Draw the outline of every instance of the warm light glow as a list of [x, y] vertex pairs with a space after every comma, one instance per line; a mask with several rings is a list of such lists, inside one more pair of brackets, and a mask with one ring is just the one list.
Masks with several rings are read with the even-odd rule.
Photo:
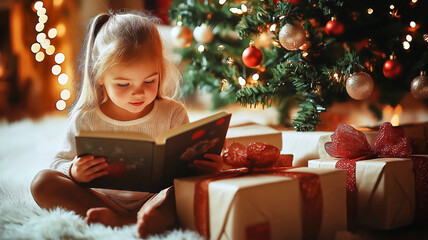
[[407, 36], [406, 34], [406, 40], [409, 42], [413, 41], [412, 40], [412, 36], [408, 34]]
[[246, 85], [246, 80], [244, 78], [240, 77], [238, 79], [238, 83], [242, 86]]
[[224, 49], [225, 48], [224, 45], [220, 44], [217, 49], [218, 51], [219, 49], [219, 51]]
[[36, 31], [39, 32], [43, 31], [45, 25], [42, 23], [37, 23], [35, 27]]
[[243, 5], [242, 3], [241, 8], [243, 12], [247, 12], [247, 10], [248, 10], [246, 5], [244, 3]]
[[50, 45], [46, 50], [46, 54], [48, 55], [52, 55], [55, 51], [55, 47], [52, 45]]
[[396, 7], [394, 5], [390, 5], [390, 9], [392, 10]]
[[4, 76], [5, 74], [5, 70], [3, 65], [0, 65], [0, 78]]
[[63, 73], [58, 76], [58, 80], [59, 84], [64, 85], [68, 82], [68, 75], [64, 73]]
[[370, 8], [367, 10], [368, 14], [372, 14], [374, 10], [371, 8]]
[[44, 33], [41, 33], [37, 34], [36, 38], [37, 42], [42, 43], [46, 38], [46, 34]]
[[46, 8], [43, 7], [41, 8], [38, 10], [37, 9], [37, 14], [39, 17], [45, 15], [46, 15]]
[[400, 118], [403, 110], [401, 105], [397, 105], [394, 109], [392, 106], [388, 105], [384, 107], [382, 113], [383, 117], [383, 121], [390, 122], [394, 126], [398, 126], [400, 122]]
[[34, 53], [35, 53], [39, 52], [41, 47], [39, 43], [33, 43], [31, 47], [31, 51]]
[[38, 11], [40, 9], [43, 7], [43, 2], [41, 1], [37, 1], [36, 3], [35, 1], [34, 8], [34, 9]]
[[411, 25], [409, 26], [413, 28], [416, 27], [416, 23], [413, 21], [411, 21], [409, 25]]
[[54, 0], [53, 3], [54, 6], [57, 7], [62, 5], [63, 4], [63, 0]]
[[412, 0], [412, 3], [417, 3], [417, 0]]
[[57, 33], [58, 37], [60, 37], [64, 36], [66, 32], [66, 28], [64, 24], [61, 23], [57, 25], [56, 30], [57, 28]]
[[227, 1], [225, 0], [219, 0], [219, 4], [222, 5]]
[[66, 107], [66, 102], [63, 100], [58, 100], [56, 103], [56, 108], [61, 111], [65, 109]]
[[243, 11], [241, 9], [235, 8], [230, 8], [230, 12], [237, 14], [243, 14]]
[[50, 40], [49, 39], [45, 39], [41, 44], [41, 45], [43, 49], [47, 49], [50, 45]]
[[424, 41], [428, 42], [428, 34], [425, 34], [423, 35]]
[[50, 37], [51, 39], [56, 37], [57, 35], [57, 30], [55, 28], [51, 28], [48, 32], [49, 39]]
[[252, 75], [252, 79], [256, 81], [259, 80], [259, 76], [260, 77], [258, 73], [256, 73]]
[[197, 48], [197, 49], [200, 53], [204, 52], [205, 48], [204, 45], [199, 45]]
[[48, 19], [48, 16], [47, 15], [43, 15], [39, 17], [39, 22], [42, 23], [46, 23]]
[[410, 43], [406, 41], [404, 41], [403, 43], [403, 47], [406, 51], [407, 50], [410, 48]]
[[303, 52], [302, 55], [303, 57], [307, 57], [308, 56], [308, 52]]
[[337, 81], [339, 76], [338, 74], [339, 73], [334, 73], [333, 76]]
[[69, 90], [67, 89], [65, 89], [61, 91], [60, 95], [63, 100], [68, 100], [71, 96], [71, 94]]
[[276, 29], [277, 25], [276, 24], [272, 24], [270, 27], [270, 31], [274, 32]]
[[51, 70], [52, 72], [52, 74], [57, 75], [59, 75], [61, 72], [61, 66], [58, 65], [54, 65]]
[[46, 55], [42, 52], [37, 52], [39, 53], [36, 53], [35, 57], [36, 61], [40, 62], [44, 60], [45, 56]]
[[63, 53], [60, 53], [56, 54], [55, 58], [55, 62], [58, 64], [59, 64], [63, 63], [65, 59], [65, 55]]
[[229, 57], [228, 56], [227, 62], [228, 64], [232, 64], [234, 62], [233, 58]]

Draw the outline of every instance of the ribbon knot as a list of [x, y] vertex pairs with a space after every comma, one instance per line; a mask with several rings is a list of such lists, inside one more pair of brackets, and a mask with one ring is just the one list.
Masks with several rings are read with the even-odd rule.
[[404, 132], [393, 127], [391, 123], [386, 122], [381, 125], [373, 143], [371, 147], [368, 142], [365, 135], [351, 126], [344, 124], [340, 124], [331, 136], [332, 141], [325, 143], [325, 148], [328, 154], [333, 157], [345, 159], [361, 160], [370, 158], [371, 157], [401, 157], [399, 158], [408, 157], [412, 152], [412, 150], [409, 138], [404, 136]]

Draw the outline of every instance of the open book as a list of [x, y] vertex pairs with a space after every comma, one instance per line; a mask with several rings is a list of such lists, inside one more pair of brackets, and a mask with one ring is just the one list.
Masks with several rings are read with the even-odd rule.
[[172, 185], [174, 178], [190, 176], [194, 172], [187, 166], [195, 159], [204, 159], [203, 155], [206, 153], [221, 154], [230, 120], [231, 114], [223, 111], [202, 119], [168, 130], [155, 139], [147, 135], [140, 133], [116, 132], [82, 132], [75, 138], [78, 157], [91, 154], [97, 157], [105, 157], [108, 163], [108, 175], [95, 179], [88, 183], [81, 183], [87, 187], [149, 192], [157, 192]]

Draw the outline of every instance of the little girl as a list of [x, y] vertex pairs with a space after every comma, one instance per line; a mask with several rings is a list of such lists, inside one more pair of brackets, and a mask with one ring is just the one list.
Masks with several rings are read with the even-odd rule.
[[[31, 191], [35, 200], [40, 207], [49, 209], [60, 207], [74, 211], [85, 218], [88, 224], [97, 222], [110, 226], [121, 226], [138, 222], [139, 237], [145, 237], [149, 234], [162, 232], [174, 225], [176, 216], [174, 193], [172, 188], [166, 189], [157, 194], [103, 189], [90, 189], [79, 186], [78, 182], [88, 182], [98, 177], [108, 174], [107, 170], [108, 164], [104, 158], [96, 158], [92, 155], [76, 156], [75, 137], [81, 131], [142, 132], [150, 135], [155, 138], [166, 130], [190, 121], [183, 105], [171, 99], [179, 92], [179, 78], [170, 73], [178, 73], [166, 60], [163, 55], [162, 43], [156, 27], [157, 19], [140, 12], [98, 14], [89, 24], [87, 36], [83, 45], [80, 58], [80, 68], [79, 94], [70, 113], [69, 122], [63, 149], [56, 156], [51, 166], [52, 170], [44, 170], [38, 173], [32, 182]], [[217, 169], [222, 167], [212, 162], [205, 164], [199, 162], [201, 168]], [[220, 159], [214, 155], [212, 159]]]

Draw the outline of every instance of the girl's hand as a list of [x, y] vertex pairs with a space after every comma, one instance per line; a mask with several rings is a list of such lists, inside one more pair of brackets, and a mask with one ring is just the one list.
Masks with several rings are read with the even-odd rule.
[[108, 174], [107, 168], [108, 164], [104, 158], [95, 158], [91, 155], [87, 155], [80, 157], [75, 157], [72, 163], [70, 171], [70, 176], [78, 182], [89, 182], [98, 177], [103, 176]]
[[224, 168], [225, 164], [224, 164], [222, 156], [214, 154], [205, 154], [204, 157], [209, 159], [211, 160], [194, 160], [192, 164], [188, 165], [192, 168], [197, 172], [203, 174], [215, 173], [220, 171]]

